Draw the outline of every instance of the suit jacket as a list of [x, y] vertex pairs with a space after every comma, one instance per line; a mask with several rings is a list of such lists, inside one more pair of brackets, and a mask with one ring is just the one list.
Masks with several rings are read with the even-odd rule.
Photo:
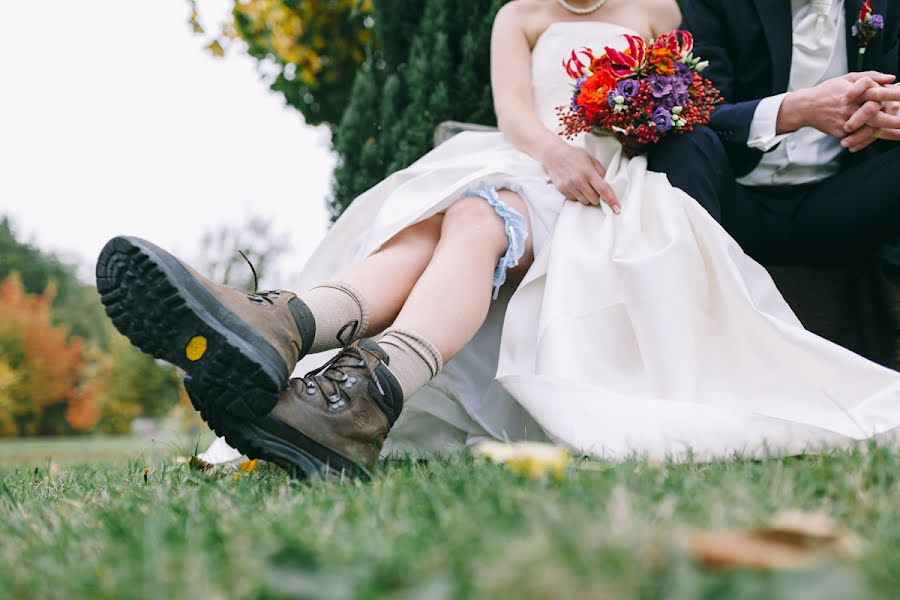
[[[683, 28], [692, 32], [695, 38], [695, 53], [711, 63], [704, 73], [722, 93], [725, 102], [714, 111], [710, 125], [724, 143], [736, 175], [740, 177], [752, 171], [761, 160], [763, 152], [747, 146], [751, 123], [760, 99], [786, 92], [789, 82], [792, 57], [792, 13], [790, 0], [688, 0], [684, 13]], [[873, 12], [884, 16], [885, 29], [871, 42], [865, 55], [864, 70], [874, 70], [897, 75], [900, 71], [898, 44], [900, 40], [900, 0], [872, 0]], [[849, 71], [856, 71], [859, 46], [850, 29], [857, 21], [864, 0], [846, 0], [846, 28]], [[870, 147], [873, 152], [884, 151], [889, 142], [879, 142]], [[865, 156], [856, 156], [857, 161]]]

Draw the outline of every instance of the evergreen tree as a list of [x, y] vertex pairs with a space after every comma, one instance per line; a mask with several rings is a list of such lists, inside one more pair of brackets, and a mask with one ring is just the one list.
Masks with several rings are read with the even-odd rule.
[[358, 76], [365, 79], [354, 92], [334, 136], [334, 147], [339, 156], [330, 203], [335, 218], [359, 195], [395, 171], [407, 167], [431, 149], [434, 129], [441, 121], [453, 119], [492, 125], [496, 123], [490, 86], [490, 37], [494, 15], [507, 0], [416, 0], [380, 0], [375, 3], [375, 38], [378, 45]]
[[[349, 203], [343, 204], [339, 199], [348, 197], [355, 198], [360, 192], [360, 180], [365, 178], [362, 170], [363, 156], [367, 148], [376, 146], [376, 122], [372, 113], [378, 103], [378, 88], [370, 58], [358, 71], [351, 94], [351, 100], [333, 136], [333, 146], [338, 156], [338, 163], [333, 176], [330, 205], [335, 219]], [[371, 157], [366, 160], [371, 163]]]

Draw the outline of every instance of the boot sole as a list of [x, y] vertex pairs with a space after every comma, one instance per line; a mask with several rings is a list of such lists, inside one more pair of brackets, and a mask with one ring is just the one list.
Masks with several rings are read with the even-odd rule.
[[[241, 421], [225, 413], [219, 420], [220, 428], [216, 430], [232, 446], [251, 458], [256, 458], [277, 464], [298, 479], [322, 475], [338, 478], [344, 475], [359, 479], [368, 480], [371, 476], [363, 467], [324, 446], [295, 429], [270, 416], [250, 421]], [[220, 386], [200, 386], [189, 376], [183, 380], [189, 396], [196, 405], [195, 399], [200, 397], [199, 390], [207, 398], [219, 393], [226, 393]]]
[[191, 395], [192, 401], [204, 420], [231, 444], [226, 415], [251, 420], [266, 416], [274, 407], [282, 390], [286, 389], [289, 375], [282, 358], [267, 341], [236, 314], [225, 307], [169, 253], [142, 239], [130, 237], [117, 237], [108, 242], [100, 254], [96, 269], [97, 287], [107, 314], [117, 329], [142, 351], [183, 369], [193, 381], [195, 390], [208, 385], [216, 389], [216, 394]]

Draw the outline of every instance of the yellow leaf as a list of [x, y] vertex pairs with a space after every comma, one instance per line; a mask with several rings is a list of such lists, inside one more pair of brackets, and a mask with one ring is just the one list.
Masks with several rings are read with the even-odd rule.
[[241, 470], [246, 473], [250, 473], [256, 470], [258, 463], [259, 462], [255, 459], [249, 460], [242, 463], [241, 462], [239, 466]]
[[240, 478], [240, 474], [239, 472], [235, 472], [233, 475], [233, 479], [234, 481], [238, 481]]
[[492, 441], [486, 441], [478, 444], [473, 448], [473, 455], [484, 457], [498, 464], [502, 464], [519, 475], [533, 479], [537, 479], [549, 473], [557, 480], [561, 480], [565, 469], [571, 459], [568, 451], [555, 445], [529, 442], [524, 442], [511, 444]]
[[214, 57], [221, 58], [225, 56], [225, 51], [224, 49], [218, 40], [213, 40], [206, 45], [206, 50], [210, 52]]

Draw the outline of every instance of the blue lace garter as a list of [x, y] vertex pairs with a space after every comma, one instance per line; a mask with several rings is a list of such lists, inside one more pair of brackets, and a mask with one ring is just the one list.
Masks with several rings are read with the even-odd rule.
[[525, 241], [528, 236], [528, 227], [525, 218], [517, 211], [502, 202], [495, 186], [483, 182], [477, 187], [464, 192], [461, 197], [471, 196], [484, 198], [504, 221], [504, 227], [509, 241], [509, 245], [506, 253], [500, 260], [494, 274], [493, 281], [493, 299], [497, 299], [500, 288], [507, 280], [507, 270], [517, 266], [525, 251]]

